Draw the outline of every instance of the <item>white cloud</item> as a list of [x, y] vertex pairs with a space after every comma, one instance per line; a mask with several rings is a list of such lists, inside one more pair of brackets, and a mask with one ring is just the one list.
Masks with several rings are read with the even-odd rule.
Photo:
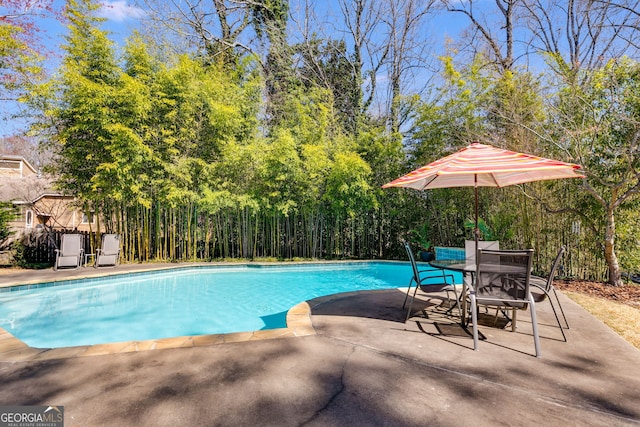
[[113, 21], [120, 22], [131, 19], [137, 19], [145, 16], [145, 12], [141, 9], [137, 7], [128, 5], [125, 0], [118, 0], [114, 1], [103, 1], [101, 7], [98, 13], [98, 15]]

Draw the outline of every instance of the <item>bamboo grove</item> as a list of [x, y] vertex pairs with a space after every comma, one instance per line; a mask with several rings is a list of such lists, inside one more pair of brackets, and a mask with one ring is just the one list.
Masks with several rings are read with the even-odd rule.
[[478, 51], [465, 63], [445, 54], [438, 59], [439, 71], [428, 90], [420, 94], [400, 94], [402, 75], [392, 75], [390, 111], [375, 115], [362, 88], [376, 85], [371, 73], [367, 84], [359, 50], [354, 52], [341, 40], [308, 38], [306, 47], [286, 42], [287, 1], [251, 2], [254, 31], [268, 53], [262, 57], [226, 48], [231, 42], [205, 44], [204, 48], [178, 54], [134, 32], [119, 51], [100, 26], [96, 5], [89, 0], [70, 0], [64, 15], [69, 23], [62, 63], [55, 78], [30, 88], [29, 105], [41, 114], [32, 130], [42, 137], [42, 148], [55, 154], [50, 168], [62, 190], [77, 197], [85, 212], [94, 212], [106, 229], [123, 235], [124, 257], [128, 262], [158, 260], [271, 259], [402, 258], [401, 240], [427, 233], [430, 245], [461, 246], [472, 233], [465, 225], [472, 216], [472, 192], [467, 189], [446, 189], [423, 192], [381, 189], [382, 184], [475, 141], [582, 164], [588, 177], [584, 182], [544, 182], [511, 188], [482, 190], [480, 212], [492, 235], [506, 248], [534, 247], [536, 270], [546, 271], [560, 244], [568, 247], [564, 275], [605, 281], [619, 274], [618, 261], [624, 271], [640, 270], [640, 253], [636, 237], [640, 220], [637, 208], [640, 119], [640, 64], [626, 57], [614, 58], [590, 69], [581, 69], [552, 51], [543, 56], [550, 72], [537, 74], [515, 66], [513, 58], [497, 63], [487, 52]]

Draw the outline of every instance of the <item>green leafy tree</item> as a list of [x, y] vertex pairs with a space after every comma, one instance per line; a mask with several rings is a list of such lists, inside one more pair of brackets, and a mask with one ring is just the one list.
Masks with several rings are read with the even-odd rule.
[[342, 217], [354, 218], [359, 214], [376, 207], [377, 202], [374, 196], [369, 180], [371, 173], [371, 169], [367, 163], [356, 153], [352, 152], [346, 152], [342, 153], [337, 153], [327, 179], [327, 191], [325, 195], [327, 201], [331, 204], [333, 212]]
[[266, 146], [266, 150], [263, 154], [261, 172], [258, 178], [261, 183], [259, 193], [264, 197], [262, 205], [284, 216], [288, 216], [294, 213], [298, 208], [299, 194], [299, 190], [304, 187], [304, 176], [296, 142], [291, 133], [283, 129], [278, 129]]
[[638, 237], [638, 230], [640, 230], [640, 204], [638, 200], [624, 206], [616, 215], [616, 239], [617, 247], [622, 249], [619, 253], [620, 266], [623, 271], [631, 273], [636, 273], [640, 272], [640, 240]]
[[[488, 133], [487, 110], [491, 96], [491, 80], [483, 72], [481, 57], [477, 57], [474, 62], [458, 69], [451, 56], [440, 57], [442, 65], [441, 84], [431, 89], [431, 97], [418, 105], [414, 125], [407, 139], [408, 160], [403, 174], [452, 153], [474, 141], [484, 141]], [[464, 240], [464, 220], [473, 214], [473, 193], [464, 189], [439, 189], [425, 192], [405, 192], [405, 206], [414, 212], [413, 216], [406, 219], [410, 224], [429, 223], [431, 231], [431, 238], [435, 244], [460, 246]], [[483, 216], [485, 207], [482, 197], [480, 209]]]
[[[104, 163], [111, 163], [106, 150], [115, 140], [128, 138], [127, 131], [119, 128], [119, 119], [114, 108], [117, 102], [117, 88], [120, 71], [116, 65], [112, 43], [98, 26], [104, 19], [95, 16], [99, 6], [90, 0], [70, 0], [64, 13], [69, 22], [69, 34], [63, 47], [65, 54], [59, 80], [50, 95], [52, 100], [52, 108], [49, 112], [53, 123], [55, 143], [54, 151], [57, 155], [55, 167], [62, 188], [71, 192], [83, 200], [93, 200], [105, 188], [100, 188], [101, 180], [94, 180], [98, 167]], [[103, 170], [107, 175], [110, 170]]]
[[600, 69], [585, 73], [584, 79], [577, 79], [587, 84], [577, 84], [573, 78], [560, 92], [557, 105], [557, 115], [553, 122], [558, 133], [554, 135], [558, 150], [564, 151], [583, 167], [587, 177], [583, 182], [583, 187], [592, 199], [585, 202], [584, 218], [593, 218], [596, 228], [604, 230], [601, 239], [608, 271], [608, 280], [613, 285], [622, 285], [620, 265], [616, 251], [616, 213], [635, 202], [640, 188], [640, 139], [640, 64], [627, 58], [612, 60]]
[[359, 220], [372, 210], [377, 208], [377, 200], [370, 184], [371, 169], [367, 163], [355, 152], [348, 151], [336, 153], [330, 172], [327, 177], [326, 190], [324, 197], [330, 208], [331, 215], [336, 225], [336, 231], [340, 230], [342, 221], [346, 221], [347, 236], [341, 233], [336, 237], [343, 242], [335, 245], [333, 252], [337, 255], [350, 255], [355, 251], [355, 235]]
[[442, 75], [443, 83], [435, 89], [430, 100], [424, 102], [418, 106], [415, 124], [410, 135], [409, 146], [411, 153], [412, 166], [418, 166], [432, 161], [474, 141], [484, 140], [488, 132], [486, 117], [487, 113], [486, 107], [489, 103], [491, 95], [490, 87], [491, 81], [483, 72], [481, 57], [477, 57], [476, 61], [461, 69], [457, 69], [451, 56], [440, 57], [442, 64]]

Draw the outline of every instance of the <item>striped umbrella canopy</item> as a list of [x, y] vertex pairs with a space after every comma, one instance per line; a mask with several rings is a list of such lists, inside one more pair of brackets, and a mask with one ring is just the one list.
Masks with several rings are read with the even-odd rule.
[[569, 178], [585, 178], [578, 171], [579, 165], [559, 161], [507, 150], [479, 143], [473, 143], [467, 147], [455, 153], [435, 161], [386, 184], [381, 188], [398, 187], [405, 187], [419, 190], [471, 186], [475, 187], [475, 220], [476, 226], [475, 233], [476, 243], [478, 238], [478, 187], [502, 187], [536, 181]]

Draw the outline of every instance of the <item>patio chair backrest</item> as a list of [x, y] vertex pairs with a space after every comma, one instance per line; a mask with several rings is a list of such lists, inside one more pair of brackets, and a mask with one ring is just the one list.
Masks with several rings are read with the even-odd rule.
[[530, 279], [533, 250], [499, 250], [479, 249], [476, 267], [475, 295], [479, 304], [501, 306], [524, 309], [530, 301], [529, 294]]
[[559, 265], [566, 250], [565, 246], [561, 246], [559, 249], [549, 274], [545, 288], [548, 293], [553, 287], [553, 280], [556, 274], [557, 269]]
[[[476, 244], [475, 240], [465, 240], [465, 257], [468, 263], [471, 264], [475, 263], [476, 259]], [[499, 250], [499, 241], [478, 241], [477, 249], [484, 249]]]
[[120, 247], [120, 240], [118, 234], [106, 234], [102, 236], [102, 251], [104, 255], [114, 255], [119, 253]]
[[60, 251], [63, 256], [73, 256], [81, 253], [82, 249], [82, 236], [79, 234], [61, 234], [61, 244]]
[[419, 284], [420, 282], [420, 276], [412, 250], [408, 242], [405, 241], [404, 244], [407, 255], [411, 263], [415, 282]]

